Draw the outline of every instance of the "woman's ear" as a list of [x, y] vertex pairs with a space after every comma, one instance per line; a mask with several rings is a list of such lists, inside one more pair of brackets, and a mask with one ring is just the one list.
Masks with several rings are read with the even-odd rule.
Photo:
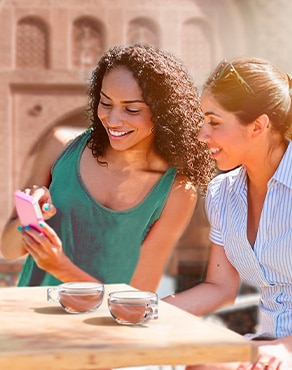
[[269, 127], [270, 121], [270, 120], [267, 114], [263, 114], [259, 116], [253, 121], [253, 135], [256, 136], [262, 133], [263, 131], [264, 130]]

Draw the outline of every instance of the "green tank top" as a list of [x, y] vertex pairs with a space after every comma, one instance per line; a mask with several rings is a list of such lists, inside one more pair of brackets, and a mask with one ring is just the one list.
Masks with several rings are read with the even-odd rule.
[[[139, 258], [140, 250], [143, 241], [151, 227], [160, 216], [169, 194], [176, 175], [176, 170], [171, 166], [154, 186], [146, 197], [136, 206], [124, 211], [116, 211], [105, 207], [95, 200], [88, 191], [82, 181], [79, 168], [80, 158], [90, 136], [90, 130], [88, 129], [74, 140], [61, 154], [52, 168], [52, 179], [50, 190], [53, 202], [57, 209], [57, 213], [48, 222], [61, 238], [64, 252], [77, 266], [104, 283], [124, 283], [129, 284]], [[62, 283], [58, 279], [38, 268], [33, 259], [28, 255], [21, 273], [18, 286], [55, 285]], [[156, 251], [159, 253], [159, 244]]]

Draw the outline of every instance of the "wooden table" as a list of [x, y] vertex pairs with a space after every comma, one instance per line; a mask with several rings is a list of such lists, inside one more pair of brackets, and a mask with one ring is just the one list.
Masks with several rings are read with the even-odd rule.
[[47, 287], [14, 288], [0, 288], [0, 370], [80, 370], [147, 365], [167, 365], [252, 360], [254, 356], [252, 343], [239, 335], [224, 328], [198, 318], [164, 302], [159, 302], [159, 318], [139, 327], [119, 325], [111, 318], [107, 306], [107, 296], [110, 291], [127, 289], [131, 288], [123, 283], [116, 285], [105, 285], [105, 294], [103, 303], [96, 312], [85, 314], [68, 314], [57, 303], [47, 302], [46, 297]]

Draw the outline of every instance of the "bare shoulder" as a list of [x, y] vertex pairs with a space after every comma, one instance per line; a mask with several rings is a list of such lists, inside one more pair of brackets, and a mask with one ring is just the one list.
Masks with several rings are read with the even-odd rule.
[[172, 195], [179, 199], [180, 200], [184, 199], [187, 201], [191, 201], [195, 202], [198, 196], [198, 192], [196, 186], [190, 182], [186, 176], [178, 174], [175, 179], [172, 189]]
[[174, 182], [170, 193], [160, 218], [159, 223], [166, 230], [171, 230], [172, 237], [177, 240], [184, 230], [190, 221], [196, 206], [198, 197], [198, 193], [197, 189], [186, 177], [181, 175], [177, 175]]
[[48, 161], [53, 162], [71, 141], [72, 141], [80, 134], [84, 131], [84, 128], [78, 127], [80, 128], [74, 127], [67, 127], [61, 126], [53, 129], [49, 132], [43, 144], [39, 154], [43, 153]]
[[190, 214], [193, 212], [197, 202], [198, 196], [198, 191], [196, 187], [188, 179], [188, 178], [182, 175], [177, 175], [173, 184], [167, 203], [167, 209], [172, 211], [171, 213], [181, 212], [182, 210], [186, 214]]
[[59, 126], [52, 130], [52, 139], [62, 144], [63, 148], [65, 146], [73, 140], [85, 130], [85, 128], [83, 127], [75, 127], [63, 126]]
[[46, 134], [34, 149], [31, 155], [27, 160], [26, 173], [23, 177], [22, 182], [22, 187], [30, 187], [35, 184], [45, 186], [49, 186], [51, 177], [51, 169], [54, 162], [69, 143], [84, 130], [84, 128], [56, 127], [46, 133]]

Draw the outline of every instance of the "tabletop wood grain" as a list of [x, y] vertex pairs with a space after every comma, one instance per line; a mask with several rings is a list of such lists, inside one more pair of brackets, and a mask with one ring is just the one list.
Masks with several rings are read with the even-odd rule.
[[187, 364], [251, 360], [255, 357], [252, 342], [229, 330], [194, 316], [164, 302], [159, 301], [159, 319], [149, 321], [145, 326], [128, 326], [117, 324], [110, 315], [107, 305], [107, 296], [110, 291], [129, 289], [128, 285], [119, 284], [115, 285], [105, 285], [105, 296], [102, 304], [95, 312], [84, 314], [70, 314], [65, 312], [58, 303], [47, 302], [47, 287], [11, 288], [0, 288], [0, 370], [87, 370], [146, 365], [164, 365]]

